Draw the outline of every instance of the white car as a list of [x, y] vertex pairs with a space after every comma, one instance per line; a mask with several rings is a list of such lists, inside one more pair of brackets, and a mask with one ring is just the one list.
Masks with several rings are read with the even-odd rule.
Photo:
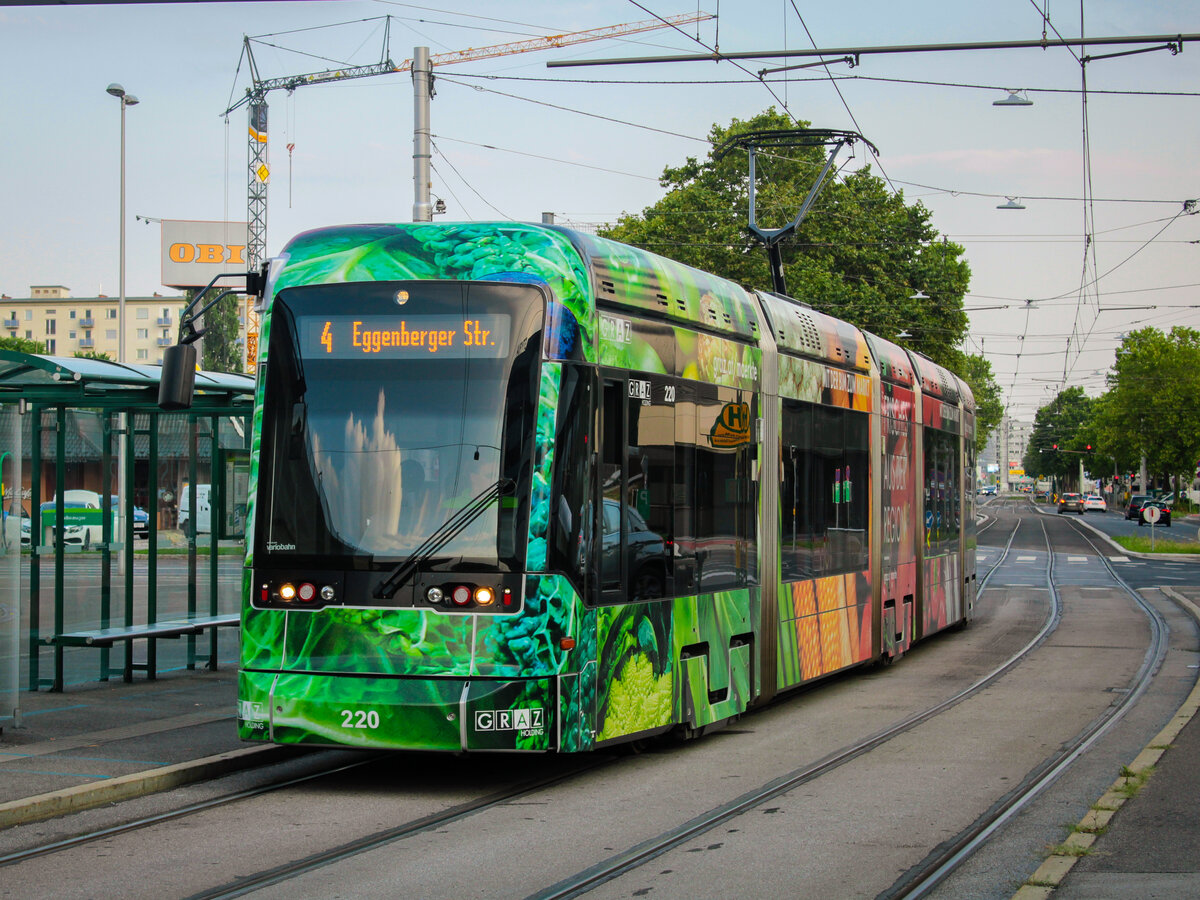
[[1107, 504], [1103, 497], [1097, 494], [1089, 494], [1084, 499], [1084, 509], [1088, 511], [1094, 510], [1103, 512], [1107, 512]]

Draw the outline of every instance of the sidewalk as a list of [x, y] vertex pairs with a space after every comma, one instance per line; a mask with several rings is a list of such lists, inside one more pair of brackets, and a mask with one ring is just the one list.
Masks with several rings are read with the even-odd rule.
[[182, 671], [128, 684], [118, 681], [73, 686], [63, 693], [26, 692], [21, 695], [21, 728], [6, 720], [0, 739], [0, 828], [84, 809], [212, 777], [290, 753], [289, 748], [242, 744], [237, 738], [235, 717], [237, 673], [233, 667], [216, 672]]
[[[1200, 684], [1196, 685], [1174, 717], [1126, 767], [1128, 771], [1101, 797], [1063, 846], [1076, 849], [1079, 855], [1068, 853], [1050, 856], [1014, 896], [1014, 900], [1161, 900], [1200, 896], [1200, 715]], [[1200, 619], [1200, 587], [1163, 588], [1166, 593]]]

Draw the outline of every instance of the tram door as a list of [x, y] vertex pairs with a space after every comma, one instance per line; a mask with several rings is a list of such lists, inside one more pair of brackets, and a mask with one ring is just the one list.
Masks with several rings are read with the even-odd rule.
[[598, 554], [598, 598], [601, 603], [633, 602], [674, 595], [672, 548], [673, 544], [672, 495], [675, 478], [675, 380], [638, 374], [605, 378], [602, 385], [597, 507], [594, 532], [601, 540], [593, 542], [593, 553]]

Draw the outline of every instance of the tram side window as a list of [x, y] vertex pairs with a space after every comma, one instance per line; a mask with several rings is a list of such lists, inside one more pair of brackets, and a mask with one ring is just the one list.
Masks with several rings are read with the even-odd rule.
[[692, 534], [698, 589], [701, 593], [738, 588], [758, 583], [757, 560], [756, 493], [753, 477], [753, 462], [756, 453], [752, 425], [757, 415], [757, 399], [731, 388], [694, 384], [693, 389], [696, 428], [693, 439], [695, 504], [693, 512], [694, 530]]
[[930, 546], [935, 549], [944, 549], [958, 540], [960, 528], [960, 510], [961, 470], [959, 456], [959, 439], [957, 435], [926, 427], [924, 436], [925, 454], [925, 474], [924, 485], [927, 539]]
[[781, 428], [782, 480], [780, 497], [781, 519], [781, 565], [783, 580], [787, 582], [814, 577], [817, 570], [815, 555], [811, 502], [812, 461], [812, 405], [784, 399]]
[[601, 399], [600, 506], [594, 521], [600, 541], [591, 548], [599, 585], [594, 595], [602, 602], [625, 602], [740, 588], [756, 583], [756, 500], [751, 466], [755, 457], [751, 424], [756, 413], [755, 401], [733, 390], [663, 377], [639, 375], [604, 380]]
[[868, 554], [869, 431], [867, 414], [854, 411], [784, 400], [782, 422], [782, 472], [780, 501], [782, 573], [785, 581], [866, 569]]

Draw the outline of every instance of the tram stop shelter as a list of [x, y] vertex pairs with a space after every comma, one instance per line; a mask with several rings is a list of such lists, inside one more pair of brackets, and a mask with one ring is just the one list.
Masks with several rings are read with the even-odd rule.
[[[218, 629], [238, 624], [254, 379], [241, 374], [197, 372], [193, 407], [167, 413], [157, 406], [161, 367], [118, 363], [98, 359], [52, 357], [0, 350], [0, 481], [3, 511], [0, 533], [0, 728], [8, 717], [19, 721], [21, 690], [63, 690], [65, 684], [120, 675], [128, 682], [138, 669], [151, 679], [171, 667], [218, 666]], [[45, 674], [43, 654], [53, 657], [50, 672]], [[197, 648], [197, 638], [207, 638], [207, 648]]]

